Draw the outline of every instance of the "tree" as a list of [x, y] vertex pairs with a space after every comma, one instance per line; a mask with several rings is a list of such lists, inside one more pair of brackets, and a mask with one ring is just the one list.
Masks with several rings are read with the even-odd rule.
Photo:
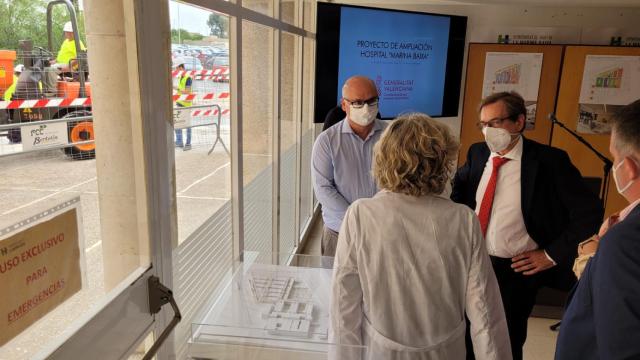
[[[48, 0], [0, 0], [0, 43], [0, 49], [17, 50], [19, 41], [22, 40], [32, 40], [34, 46], [48, 48], [46, 12]], [[55, 53], [62, 42], [62, 29], [65, 22], [69, 20], [69, 16], [65, 7], [61, 6], [55, 6], [52, 16], [53, 24], [52, 28], [53, 52]], [[81, 38], [86, 45], [84, 38], [84, 18], [82, 13], [76, 13]]]
[[[186, 40], [201, 40], [205, 37], [202, 34], [190, 32], [184, 29], [172, 29], [171, 32], [171, 37], [172, 43], [180, 43], [185, 41]], [[180, 36], [178, 36], [178, 31], [180, 34]]]
[[228, 38], [229, 20], [227, 16], [219, 14], [213, 13], [208, 17], [207, 24], [210, 29], [210, 34], [217, 36], [220, 38]]

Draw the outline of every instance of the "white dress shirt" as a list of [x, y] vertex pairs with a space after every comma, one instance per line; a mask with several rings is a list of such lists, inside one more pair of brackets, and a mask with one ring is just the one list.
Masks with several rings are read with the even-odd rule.
[[[468, 207], [439, 196], [416, 197], [382, 190], [372, 198], [358, 200], [349, 207], [341, 228], [335, 257], [332, 286], [329, 342], [345, 345], [363, 345], [368, 347], [367, 359], [384, 360], [402, 359], [439, 360], [465, 359], [465, 311], [471, 323], [471, 333], [476, 359], [508, 360], [512, 358], [507, 327], [499, 290], [484, 243], [478, 219]], [[361, 358], [357, 356], [344, 356], [345, 349], [337, 348], [341, 359]]]
[[[538, 245], [528, 234], [523, 217], [521, 199], [521, 175], [523, 144], [522, 137], [519, 137], [514, 148], [502, 157], [511, 159], [500, 167], [498, 176], [496, 189], [486, 234], [486, 242], [489, 255], [504, 258], [511, 258], [524, 252], [537, 249]], [[492, 151], [485, 167], [476, 194], [476, 213], [478, 214], [488, 183], [493, 171], [493, 158], [501, 155]]]
[[628, 215], [632, 211], [634, 210], [636, 206], [640, 205], [640, 198], [631, 203], [621, 211], [620, 210], [619, 221], [621, 221], [625, 219]]

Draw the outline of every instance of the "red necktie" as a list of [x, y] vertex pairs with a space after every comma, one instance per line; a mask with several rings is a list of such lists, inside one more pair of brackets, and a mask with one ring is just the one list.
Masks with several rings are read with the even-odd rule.
[[486, 236], [486, 232], [488, 227], [489, 222], [496, 188], [499, 171], [500, 167], [511, 159], [500, 157], [493, 157], [493, 170], [485, 191], [479, 211], [478, 216], [480, 223], [483, 236]]

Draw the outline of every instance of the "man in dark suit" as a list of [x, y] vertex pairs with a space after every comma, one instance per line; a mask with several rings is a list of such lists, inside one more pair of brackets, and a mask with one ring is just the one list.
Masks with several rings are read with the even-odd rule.
[[[534, 305], [538, 289], [544, 285], [568, 290], [576, 280], [571, 270], [576, 255], [578, 243], [596, 232], [604, 214], [599, 200], [584, 184], [580, 174], [564, 151], [526, 139], [522, 134], [525, 128], [526, 110], [523, 98], [515, 92], [503, 92], [494, 94], [484, 99], [480, 106], [480, 119], [478, 126], [485, 136], [485, 142], [473, 144], [468, 151], [466, 162], [456, 173], [451, 198], [474, 209], [478, 215], [489, 253], [500, 289], [506, 316], [514, 359], [522, 359], [522, 348], [526, 339], [528, 318]], [[467, 346], [468, 358], [473, 359], [473, 351], [469, 340]]]
[[609, 228], [599, 242], [599, 247], [595, 255], [587, 264], [579, 283], [573, 293], [564, 315], [556, 349], [556, 359], [640, 359], [640, 205], [640, 133], [640, 99], [620, 110], [614, 118], [610, 144], [610, 152], [613, 157], [614, 166], [612, 172], [618, 192], [624, 196], [630, 205], [621, 211], [617, 223]]

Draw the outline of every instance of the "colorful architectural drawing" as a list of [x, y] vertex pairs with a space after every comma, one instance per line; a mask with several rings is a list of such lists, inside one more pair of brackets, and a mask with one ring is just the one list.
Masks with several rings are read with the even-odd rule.
[[495, 77], [494, 84], [518, 84], [520, 80], [521, 72], [521, 64], [513, 64], [506, 67], [499, 69], [495, 72]]
[[622, 80], [623, 72], [623, 67], [617, 67], [597, 74], [595, 78], [594, 87], [599, 88], [620, 88]]

